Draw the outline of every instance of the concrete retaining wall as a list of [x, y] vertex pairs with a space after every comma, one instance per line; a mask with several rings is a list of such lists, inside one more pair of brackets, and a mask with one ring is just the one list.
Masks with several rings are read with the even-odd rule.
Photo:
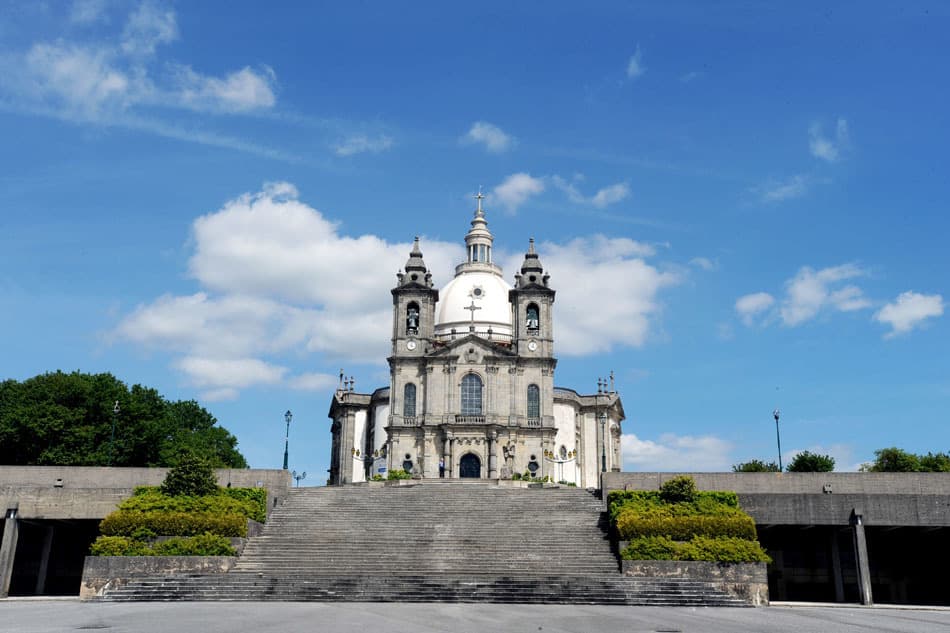
[[[72, 467], [42, 466], [0, 466], [0, 511], [18, 506], [18, 517], [26, 519], [100, 519], [116, 509], [119, 502], [130, 496], [136, 486], [156, 486], [161, 484], [168, 472], [168, 468]], [[216, 473], [219, 485], [225, 486], [229, 483], [234, 487], [265, 487], [268, 492], [268, 512], [287, 495], [292, 481], [289, 471], [256, 469], [218, 469]]]
[[105, 590], [122, 586], [132, 580], [145, 577], [176, 573], [225, 573], [233, 567], [237, 557], [205, 557], [193, 556], [171, 557], [97, 557], [87, 556], [85, 560], [79, 595], [81, 600], [88, 600], [101, 596]]
[[768, 605], [768, 588], [766, 563], [722, 563], [702, 561], [641, 561], [623, 560], [621, 569], [623, 575], [634, 577], [655, 578], [679, 578], [707, 582], [755, 606]]
[[742, 494], [861, 494], [950, 495], [950, 473], [734, 473], [666, 473], [608, 472], [602, 474], [604, 490], [656, 490], [666, 481], [679, 475], [690, 475], [700, 490], [730, 490]]

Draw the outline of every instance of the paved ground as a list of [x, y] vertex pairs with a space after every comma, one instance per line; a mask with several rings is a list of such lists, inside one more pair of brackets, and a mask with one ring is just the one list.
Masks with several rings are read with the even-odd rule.
[[504, 632], [519, 633], [603, 632], [646, 633], [736, 633], [740, 632], [811, 633], [901, 632], [922, 633], [950, 632], [950, 610], [912, 610], [908, 609], [774, 606], [760, 609], [525, 605], [365, 603], [81, 603], [76, 600], [0, 600], [0, 633], [55, 633], [79, 631], [103, 631], [109, 633], [265, 633], [357, 631], [363, 633]]

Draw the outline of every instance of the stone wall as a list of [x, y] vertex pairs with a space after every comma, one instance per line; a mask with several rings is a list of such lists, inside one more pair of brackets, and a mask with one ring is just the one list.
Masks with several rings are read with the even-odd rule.
[[624, 576], [651, 578], [679, 578], [712, 583], [719, 589], [727, 592], [755, 606], [763, 606], [769, 603], [766, 563], [725, 563], [701, 561], [641, 561], [623, 560], [621, 570]]
[[691, 476], [700, 490], [730, 490], [742, 494], [890, 494], [913, 495], [950, 495], [950, 473], [861, 473], [857, 472], [807, 473], [656, 473], [634, 472], [609, 472], [603, 474], [603, 489], [608, 490], [657, 490], [664, 481], [683, 474]]
[[202, 557], [198, 556], [160, 557], [149, 556], [141, 557], [99, 557], [87, 556], [85, 560], [79, 595], [81, 600], [89, 600], [101, 596], [105, 590], [120, 587], [132, 580], [147, 577], [178, 573], [225, 573], [233, 567], [237, 557]]
[[[156, 486], [161, 484], [167, 473], [166, 468], [23, 466], [0, 466], [0, 510], [17, 507], [20, 519], [101, 519], [115, 509], [119, 502], [130, 496], [135, 486]], [[290, 472], [282, 470], [244, 469], [218, 469], [216, 473], [219, 485], [237, 487], [265, 487], [268, 492], [268, 512], [287, 495], [291, 484]]]

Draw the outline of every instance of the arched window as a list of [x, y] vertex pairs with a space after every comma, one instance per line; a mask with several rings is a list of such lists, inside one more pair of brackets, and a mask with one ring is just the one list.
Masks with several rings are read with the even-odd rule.
[[407, 307], [406, 314], [406, 328], [407, 334], [418, 334], [420, 312], [419, 305], [415, 302], [410, 302]]
[[481, 379], [475, 374], [470, 373], [464, 376], [461, 383], [461, 415], [482, 415], [482, 391], [483, 385]]
[[540, 395], [539, 386], [532, 384], [527, 387], [527, 417], [530, 418], [536, 419], [540, 418]]
[[407, 383], [404, 388], [403, 416], [408, 417], [416, 417], [416, 386], [412, 383]]
[[540, 328], [539, 313], [539, 309], [537, 305], [533, 303], [527, 305], [526, 314], [526, 328], [529, 333], [538, 333]]

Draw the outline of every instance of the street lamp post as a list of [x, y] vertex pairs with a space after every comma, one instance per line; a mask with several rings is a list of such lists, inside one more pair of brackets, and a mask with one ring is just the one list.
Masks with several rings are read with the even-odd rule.
[[296, 487], [299, 487], [299, 482], [304, 479], [305, 479], [307, 475], [306, 471], [305, 471], [298, 475], [297, 471], [293, 470], [295, 471], [292, 471], [292, 476], [296, 481]]
[[112, 412], [113, 413], [110, 440], [109, 458], [108, 465], [113, 466], [114, 450], [114, 445], [116, 422], [117, 417], [120, 412], [120, 408], [119, 401], [116, 399]]
[[606, 427], [607, 417], [606, 412], [601, 412], [600, 419], [602, 430], [602, 472], [606, 472], [607, 468], [606, 451]]
[[779, 429], [779, 424], [780, 412], [777, 408], [773, 411], [773, 415], [776, 425], [776, 431], [778, 454], [778, 459], [779, 469], [780, 473], [783, 469], [780, 438]]
[[283, 462], [283, 469], [286, 470], [288, 469], [288, 460], [289, 438], [289, 426], [291, 422], [293, 416], [290, 410], [287, 410], [284, 416], [286, 422], [285, 441], [285, 448]]

